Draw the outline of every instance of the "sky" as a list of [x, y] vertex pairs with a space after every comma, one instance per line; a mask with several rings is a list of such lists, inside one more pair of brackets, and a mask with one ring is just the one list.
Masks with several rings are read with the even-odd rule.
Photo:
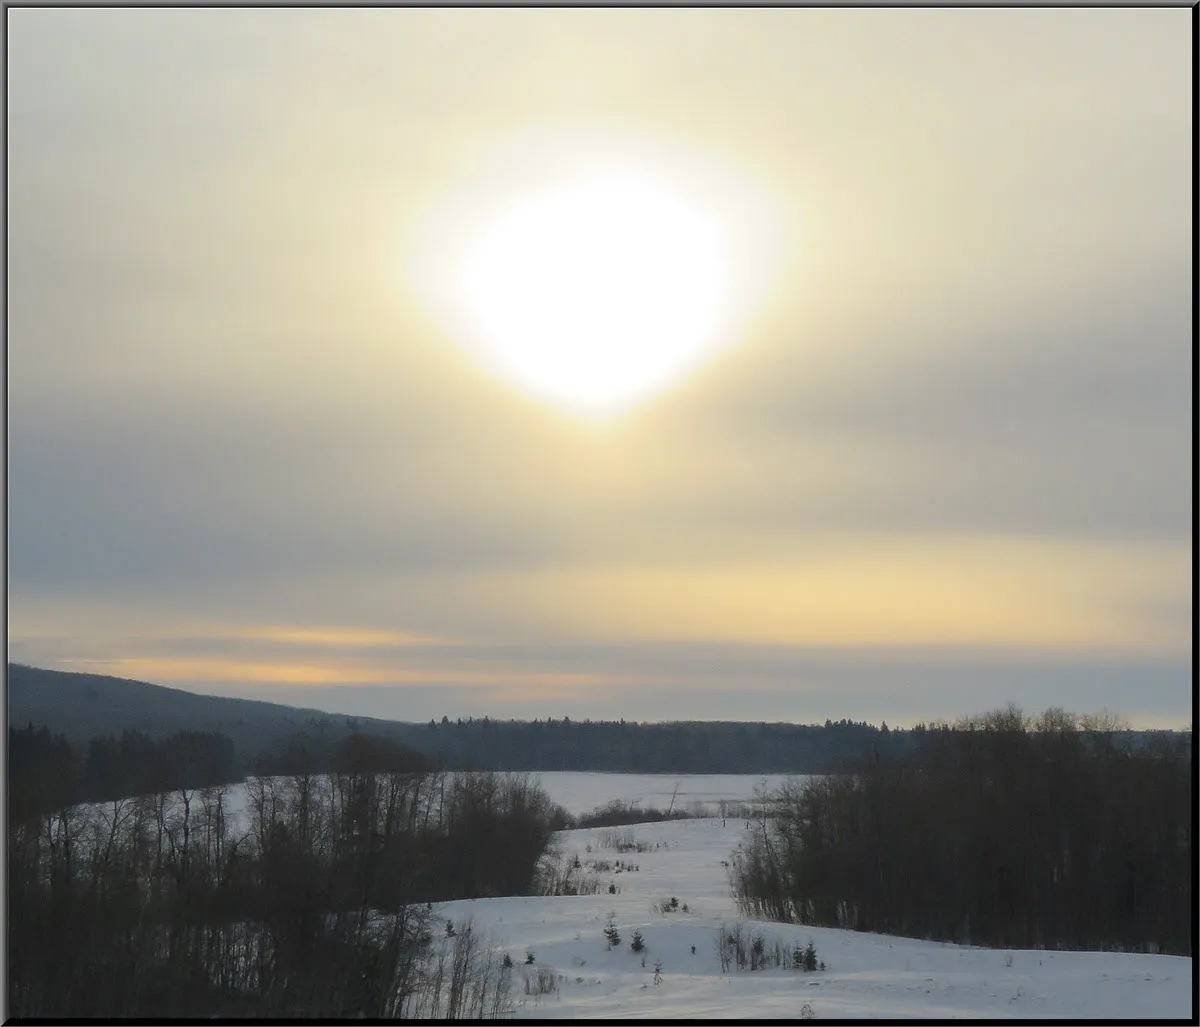
[[[1182, 727], [1192, 721], [1192, 207], [1190, 12], [1180, 9], [43, 10], [7, 10], [7, 619], [9, 660], [405, 721], [452, 716], [915, 722], [996, 708], [1114, 710], [1140, 726]], [[493, 346], [544, 333], [528, 372], [572, 376], [577, 391], [613, 380], [633, 397], [598, 410], [529, 385]], [[615, 169], [659, 191], [640, 208], [619, 191], [571, 208], [545, 199]], [[484, 268], [475, 302], [462, 284], [465, 266], [503, 223], [521, 239]], [[542, 203], [568, 235], [538, 238], [528, 205]], [[695, 256], [711, 236], [719, 275], [700, 277]]]

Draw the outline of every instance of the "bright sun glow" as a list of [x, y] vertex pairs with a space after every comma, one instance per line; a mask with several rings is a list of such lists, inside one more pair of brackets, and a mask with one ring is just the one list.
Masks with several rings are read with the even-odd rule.
[[439, 186], [442, 195], [426, 207], [406, 244], [406, 276], [422, 303], [478, 363], [494, 376], [580, 416], [606, 418], [678, 382], [718, 350], [733, 343], [779, 279], [780, 221], [776, 204], [747, 174], [709, 155], [622, 133], [554, 130], [518, 134], [477, 163], [471, 175]]
[[486, 225], [462, 262], [459, 283], [472, 341], [486, 364], [513, 382], [579, 410], [604, 412], [626, 405], [670, 383], [712, 349], [724, 324], [728, 279], [723, 234], [714, 219], [648, 179], [630, 174], [609, 174], [546, 190], [513, 205]]

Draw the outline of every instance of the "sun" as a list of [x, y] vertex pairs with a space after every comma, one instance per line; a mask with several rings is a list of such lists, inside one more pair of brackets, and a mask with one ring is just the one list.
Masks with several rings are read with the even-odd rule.
[[649, 178], [631, 173], [609, 173], [570, 182], [520, 199], [483, 226], [463, 258], [456, 278], [469, 342], [487, 367], [518, 385], [582, 412], [606, 412], [623, 407], [665, 387], [706, 355], [719, 341], [728, 302], [728, 260], [721, 227], [715, 218]]
[[750, 318], [780, 282], [780, 206], [754, 175], [712, 154], [626, 133], [560, 130], [519, 133], [458, 178], [441, 181], [406, 234], [404, 268], [413, 296], [481, 369], [523, 393], [537, 397], [577, 417], [606, 419], [683, 381], [696, 368], [743, 335]]

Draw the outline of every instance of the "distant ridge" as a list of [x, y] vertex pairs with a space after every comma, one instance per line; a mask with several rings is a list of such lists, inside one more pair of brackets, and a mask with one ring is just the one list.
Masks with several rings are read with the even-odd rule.
[[[924, 728], [894, 729], [845, 720], [806, 724], [721, 721], [679, 721], [664, 723], [553, 720], [537, 721], [444, 718], [421, 723], [336, 714], [256, 700], [202, 695], [150, 683], [101, 675], [50, 670], [7, 664], [8, 721], [13, 728], [46, 726], [78, 746], [99, 735], [119, 735], [128, 728], [160, 739], [184, 730], [217, 732], [231, 739], [244, 765], [263, 753], [277, 753], [298, 731], [308, 733], [318, 748], [338, 742], [353, 732], [369, 733], [423, 753], [443, 769], [529, 772], [568, 771], [682, 774], [812, 774], [834, 772], [873, 754], [886, 757], [912, 754], [922, 743]], [[1122, 742], [1140, 747], [1155, 735], [1173, 739], [1174, 732], [1117, 731]]]
[[[217, 732], [231, 739], [244, 766], [261, 753], [278, 752], [298, 731], [307, 733], [322, 747], [356, 731], [377, 735], [424, 753], [442, 768], [528, 772], [580, 770], [598, 772], [670, 773], [819, 773], [870, 751], [880, 741], [879, 730], [864, 723], [839, 722], [835, 725], [755, 724], [735, 722], [675, 722], [660, 724], [554, 721], [536, 723], [469, 718], [416, 723], [331, 713], [256, 700], [204, 695], [142, 681], [97, 674], [52, 670], [7, 663], [8, 722], [11, 728], [45, 727], [84, 747], [92, 738], [135, 730], [159, 739], [184, 730]], [[892, 743], [902, 743], [906, 733], [898, 731], [890, 735]]]
[[8, 662], [6, 687], [9, 726], [20, 728], [30, 723], [64, 734], [71, 742], [85, 742], [96, 735], [119, 735], [128, 728], [155, 737], [165, 737], [181, 730], [214, 731], [227, 735], [243, 752], [254, 753], [299, 730], [364, 729], [393, 735], [397, 722], [340, 715], [257, 700], [203, 695], [152, 683], [98, 674], [57, 671]]

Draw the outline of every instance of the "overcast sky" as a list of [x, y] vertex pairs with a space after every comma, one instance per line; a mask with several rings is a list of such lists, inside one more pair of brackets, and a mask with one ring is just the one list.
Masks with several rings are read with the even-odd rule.
[[[1192, 717], [1191, 13], [1186, 9], [876, 10], [62, 10], [12, 9], [8, 16], [8, 659], [398, 719], [449, 716], [921, 720], [1019, 704], [1119, 711], [1138, 724], [1180, 727]], [[718, 171], [751, 193], [774, 256], [754, 303], [717, 352], [664, 390], [598, 425], [494, 377], [414, 284], [431, 228], [538, 177], [552, 159], [600, 160], [608, 147], [621, 157]]]

